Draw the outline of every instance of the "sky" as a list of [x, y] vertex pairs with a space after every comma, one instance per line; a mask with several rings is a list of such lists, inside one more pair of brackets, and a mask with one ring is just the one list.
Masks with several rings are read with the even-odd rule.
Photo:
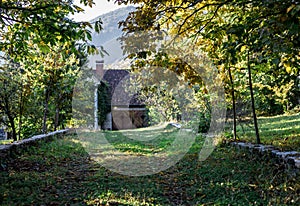
[[75, 19], [73, 20], [80, 21], [88, 21], [100, 15], [114, 10], [123, 7], [125, 7], [125, 5], [122, 5], [114, 4], [115, 0], [110, 0], [108, 3], [108, 0], [94, 0], [95, 4], [92, 8], [88, 7], [84, 7], [81, 3], [80, 5], [80, 0], [74, 0], [75, 4], [78, 5], [85, 10], [85, 12], [81, 14], [77, 14], [71, 17]]

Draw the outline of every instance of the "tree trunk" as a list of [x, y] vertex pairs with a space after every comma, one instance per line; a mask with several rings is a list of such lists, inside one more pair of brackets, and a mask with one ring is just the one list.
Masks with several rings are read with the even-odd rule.
[[24, 105], [23, 100], [23, 90], [21, 90], [21, 93], [19, 105], [19, 116], [18, 131], [18, 136], [20, 140], [21, 138], [21, 132], [22, 124], [23, 108], [23, 103]]
[[5, 108], [7, 117], [9, 121], [9, 124], [12, 130], [12, 136], [14, 141], [17, 141], [18, 140], [17, 135], [16, 129], [15, 125], [14, 118], [9, 107], [9, 103], [7, 98], [5, 98]]
[[236, 110], [235, 97], [235, 93], [233, 80], [230, 67], [228, 69], [229, 75], [231, 86], [232, 103], [233, 109], [233, 130], [234, 140], [238, 139], [237, 138], [237, 134], [236, 127], [237, 127], [236, 120]]
[[259, 134], [259, 132], [257, 120], [255, 108], [254, 95], [253, 91], [252, 78], [250, 63], [250, 53], [248, 52], [250, 52], [248, 49], [247, 58], [247, 66], [249, 78], [248, 77], [249, 81], [249, 86], [251, 98], [252, 111], [253, 115], [254, 124], [256, 136], [256, 140], [257, 144], [260, 144], [261, 142]]
[[59, 116], [60, 110], [58, 106], [56, 107], [55, 116], [54, 131], [56, 131], [59, 125]]
[[63, 94], [59, 93], [56, 99], [55, 106], [56, 106], [55, 113], [54, 127], [54, 131], [56, 131], [59, 126], [60, 120], [59, 122], [60, 114], [60, 106], [62, 102], [62, 95]]
[[8, 117], [12, 131], [12, 136], [14, 141], [17, 141], [18, 140], [17, 135], [16, 129], [14, 121], [14, 120], [15, 119], [10, 116], [8, 116]]
[[45, 135], [47, 132], [47, 117], [49, 109], [49, 92], [48, 88], [46, 88], [45, 93], [44, 109], [43, 120], [43, 126], [42, 131]]

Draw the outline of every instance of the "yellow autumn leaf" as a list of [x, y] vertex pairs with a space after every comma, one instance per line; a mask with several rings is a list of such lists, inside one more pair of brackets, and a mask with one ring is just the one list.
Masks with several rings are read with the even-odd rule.
[[245, 44], [244, 46], [241, 47], [241, 52], [244, 52], [246, 49], [247, 48]]
[[291, 68], [290, 64], [286, 64], [285, 62], [284, 66], [286, 70], [287, 73], [291, 73], [292, 72], [292, 68]]
[[59, 6], [55, 8], [54, 12], [57, 13], [61, 11], [63, 9]]
[[294, 4], [292, 5], [288, 8], [287, 9], [287, 13], [288, 13], [296, 6]]

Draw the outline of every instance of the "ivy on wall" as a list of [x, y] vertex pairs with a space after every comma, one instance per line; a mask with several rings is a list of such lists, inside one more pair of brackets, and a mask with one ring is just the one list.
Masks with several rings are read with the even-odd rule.
[[110, 101], [109, 88], [106, 82], [101, 82], [98, 87], [98, 117], [99, 125], [103, 125], [106, 119], [106, 114], [110, 112], [111, 110]]

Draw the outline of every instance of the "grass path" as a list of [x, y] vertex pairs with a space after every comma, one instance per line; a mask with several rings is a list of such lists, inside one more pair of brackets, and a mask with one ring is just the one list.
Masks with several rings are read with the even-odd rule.
[[[77, 137], [68, 137], [43, 144], [38, 148], [33, 147], [23, 154], [3, 164], [0, 173], [1, 184], [0, 189], [0, 205], [299, 205], [300, 189], [300, 177], [288, 174], [278, 165], [260, 160], [256, 157], [251, 157], [230, 147], [224, 146], [217, 147], [209, 158], [203, 162], [198, 162], [198, 153], [204, 138], [198, 137], [191, 149], [178, 163], [166, 170], [156, 174], [138, 177], [127, 176], [112, 172], [101, 166], [99, 162], [89, 156]], [[121, 132], [110, 132], [106, 133], [110, 142], [121, 151], [133, 154], [150, 155], [149, 151], [160, 151], [169, 144], [175, 131], [169, 130], [146, 144], [142, 144], [134, 140], [127, 140]], [[134, 131], [130, 131], [133, 136]]]

